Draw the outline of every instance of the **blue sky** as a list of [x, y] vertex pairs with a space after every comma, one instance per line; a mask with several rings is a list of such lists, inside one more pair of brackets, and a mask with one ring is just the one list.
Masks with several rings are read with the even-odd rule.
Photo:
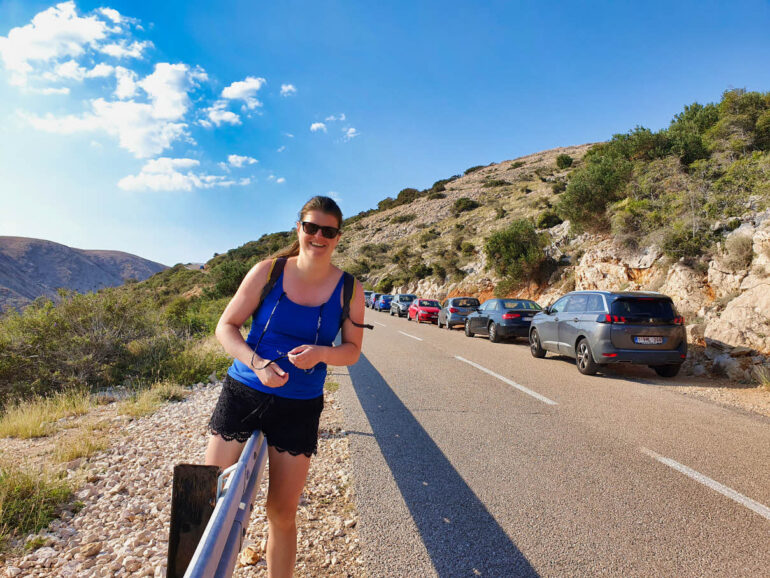
[[79, 248], [123, 250], [167, 264], [202, 261], [267, 233], [292, 228], [298, 208], [313, 194], [328, 194], [338, 199], [345, 215], [349, 217], [406, 187], [423, 188], [474, 165], [500, 161], [555, 147], [600, 141], [639, 125], [661, 129], [688, 103], [718, 101], [725, 88], [770, 91], [770, 4], [766, 2], [450, 2], [262, 1], [50, 2], [0, 0], [0, 234], [44, 238]]

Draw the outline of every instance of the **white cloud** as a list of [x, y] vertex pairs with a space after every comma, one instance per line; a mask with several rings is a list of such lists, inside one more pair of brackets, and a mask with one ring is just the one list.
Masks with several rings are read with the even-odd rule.
[[197, 84], [199, 71], [195, 71], [190, 75], [188, 65], [181, 64], [157, 63], [153, 73], [137, 83], [147, 94], [153, 103], [153, 114], [155, 118], [169, 120], [177, 120], [185, 115], [190, 105], [188, 90]]
[[325, 118], [325, 121], [333, 122], [336, 121], [345, 121], [346, 119], [346, 115], [342, 112], [339, 116], [331, 115]]
[[36, 66], [65, 58], [73, 58], [82, 55], [88, 47], [96, 47], [107, 35], [110, 31], [106, 23], [94, 16], [79, 17], [76, 12], [75, 3], [71, 1], [61, 3], [35, 15], [30, 24], [11, 29], [7, 37], [0, 37], [0, 53], [5, 67], [11, 74], [11, 84], [25, 88], [28, 83], [28, 76], [34, 72]]
[[281, 90], [280, 92], [281, 96], [287, 96], [291, 95], [296, 94], [297, 90], [295, 86], [291, 84], [282, 84], [281, 86]]
[[289, 138], [294, 138], [294, 134], [286, 132], [287, 133], [284, 133], [285, 136]]
[[283, 183], [287, 180], [286, 179], [282, 177], [278, 177], [275, 182], [279, 184]]
[[102, 7], [97, 10], [115, 23], [120, 24], [123, 19], [118, 11], [114, 9]]
[[311, 124], [310, 129], [311, 132], [315, 132], [320, 131], [327, 132], [327, 128], [325, 124], [321, 122], [316, 122]]
[[331, 198], [337, 202], [338, 203], [339, 203], [343, 200], [342, 199], [339, 194], [339, 193], [333, 191], [329, 191], [324, 195]]
[[252, 157], [236, 155], [237, 154], [232, 154], [227, 157], [229, 165], [240, 168], [247, 164], [249, 165], [258, 163], [257, 159], [252, 158]]
[[66, 95], [70, 93], [70, 89], [65, 87], [59, 88], [51, 88], [35, 89], [34, 92], [36, 92], [47, 95], [58, 94]]
[[230, 100], [243, 100], [247, 108], [252, 110], [263, 105], [256, 97], [257, 93], [266, 82], [265, 78], [248, 77], [243, 81], [234, 82], [222, 91], [221, 97]]
[[351, 127], [347, 128], [343, 128], [344, 137], [343, 138], [347, 141], [348, 141], [360, 135], [360, 134], [355, 128]]
[[99, 51], [118, 59], [129, 58], [141, 59], [145, 50], [154, 47], [153, 43], [149, 41], [135, 41], [129, 45], [126, 40], [122, 40], [116, 43], [107, 44], [99, 48]]
[[137, 88], [137, 82], [136, 84], [137, 74], [133, 71], [120, 66], [115, 68], [115, 72], [117, 81], [117, 85], [113, 95], [120, 99], [127, 99], [132, 97], [136, 94]]
[[284, 144], [277, 149], [278, 154], [279, 153], [284, 152], [286, 150], [286, 146]]
[[239, 116], [231, 111], [226, 110], [227, 102], [221, 100], [216, 102], [210, 107], [203, 110], [209, 120], [203, 120], [199, 121], [200, 125], [206, 128], [211, 128], [212, 124], [218, 127], [223, 124], [240, 125], [241, 121]]
[[142, 168], [138, 175], [130, 175], [120, 180], [118, 186], [122, 189], [128, 191], [190, 191], [194, 189], [207, 189], [217, 187], [224, 187], [249, 184], [243, 180], [236, 182], [224, 176], [197, 173], [190, 170], [199, 166], [199, 161], [194, 159], [161, 157], [147, 162]]
[[89, 70], [79, 65], [77, 61], [73, 60], [69, 60], [57, 65], [52, 72], [47, 72], [43, 74], [43, 78], [54, 81], [64, 79], [80, 82], [87, 78], [101, 78], [111, 76], [116, 71], [112, 66], [102, 63], [98, 64]]

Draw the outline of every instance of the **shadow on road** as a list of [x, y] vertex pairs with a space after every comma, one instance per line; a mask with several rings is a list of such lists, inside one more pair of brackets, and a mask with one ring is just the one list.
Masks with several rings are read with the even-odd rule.
[[451, 464], [449, 460], [369, 361], [362, 355], [357, 364], [348, 369], [354, 388], [381, 450], [421, 536], [423, 542], [439, 576], [538, 576], [528, 561]]

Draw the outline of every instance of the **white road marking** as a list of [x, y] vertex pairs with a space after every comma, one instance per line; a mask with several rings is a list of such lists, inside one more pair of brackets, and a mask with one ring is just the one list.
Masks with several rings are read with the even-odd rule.
[[649, 449], [642, 447], [641, 451], [660, 462], [672, 468], [719, 493], [729, 498], [750, 509], [766, 519], [770, 520], [770, 508], [745, 496], [734, 490], [702, 474], [669, 458], [664, 457]]
[[480, 365], [459, 356], [455, 356], [455, 358], [468, 364], [486, 373], [495, 377], [517, 389], [549, 405], [558, 405], [558, 403], [505, 377], [494, 372]]
[[398, 332], [406, 336], [419, 341], [423, 341], [423, 339], [409, 334], [399, 330]]
[[386, 327], [386, 325], [382, 323], [376, 321], [372, 321], [372, 323], [379, 325], [383, 327]]

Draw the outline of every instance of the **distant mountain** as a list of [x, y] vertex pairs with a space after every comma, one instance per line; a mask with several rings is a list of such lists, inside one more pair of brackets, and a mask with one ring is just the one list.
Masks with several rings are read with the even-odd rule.
[[50, 241], [21, 237], [0, 236], [0, 310], [22, 307], [40, 296], [54, 296], [59, 287], [81, 292], [95, 291], [102, 288], [121, 285], [130, 279], [143, 280], [167, 268], [166, 266], [134, 255], [118, 251], [76, 249]]

